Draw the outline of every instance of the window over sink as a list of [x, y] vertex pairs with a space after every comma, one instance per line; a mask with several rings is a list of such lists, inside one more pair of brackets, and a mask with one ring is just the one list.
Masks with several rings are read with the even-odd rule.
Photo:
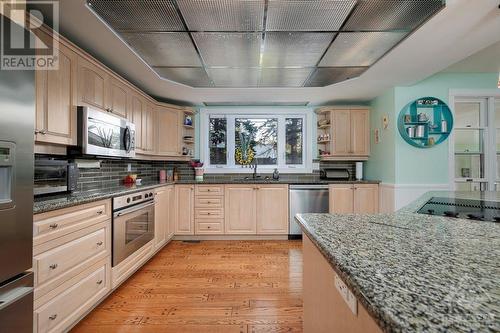
[[282, 173], [312, 172], [312, 157], [310, 128], [312, 111], [305, 109], [295, 110], [282, 109], [278, 110], [248, 109], [207, 109], [201, 109], [201, 152], [200, 157], [205, 163], [206, 172], [223, 173], [241, 173], [252, 172], [251, 166], [258, 164], [258, 172], [270, 173], [276, 168]]

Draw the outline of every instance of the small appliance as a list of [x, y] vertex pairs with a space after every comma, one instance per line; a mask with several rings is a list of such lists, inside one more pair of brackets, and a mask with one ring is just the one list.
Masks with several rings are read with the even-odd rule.
[[73, 192], [77, 189], [78, 169], [75, 163], [71, 163], [65, 160], [39, 159], [35, 159], [34, 188], [34, 196], [49, 194]]
[[336, 180], [349, 180], [350, 178], [350, 174], [348, 169], [346, 168], [325, 168], [320, 170], [320, 177], [321, 179]]

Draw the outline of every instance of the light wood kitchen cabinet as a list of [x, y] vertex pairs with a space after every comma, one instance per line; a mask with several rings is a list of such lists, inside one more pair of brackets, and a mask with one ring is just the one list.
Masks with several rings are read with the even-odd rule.
[[330, 119], [329, 127], [319, 127], [322, 131], [326, 131], [330, 136], [329, 150], [330, 154], [321, 156], [321, 160], [367, 160], [370, 154], [370, 128], [369, 109], [365, 107], [323, 107], [317, 110], [322, 119]]
[[175, 188], [176, 213], [175, 214], [175, 235], [194, 235], [194, 185], [176, 185]]
[[225, 185], [225, 234], [256, 234], [257, 230], [256, 221], [256, 195], [257, 187], [252, 185]]
[[130, 99], [130, 114], [129, 119], [135, 126], [135, 148], [137, 152], [142, 152], [144, 144], [143, 139], [143, 131], [144, 127], [143, 120], [143, 111], [145, 106], [145, 102], [138, 94], [133, 94]]
[[173, 108], [159, 106], [157, 109], [157, 154], [165, 156], [178, 156], [182, 155], [181, 148], [181, 134], [182, 116], [182, 112]]
[[155, 238], [154, 247], [155, 251], [161, 249], [167, 240], [167, 235], [169, 227], [170, 208], [169, 201], [169, 192], [167, 192], [167, 187], [155, 190], [155, 223], [154, 240]]
[[145, 106], [143, 110], [141, 124], [142, 122], [142, 148], [144, 153], [150, 154], [154, 153], [155, 149], [155, 137], [156, 133], [155, 128], [155, 120], [156, 112], [155, 114], [154, 104], [146, 102]]
[[288, 234], [288, 185], [266, 185], [257, 187], [256, 211], [257, 221], [257, 234]]
[[355, 213], [358, 214], [373, 214], [378, 213], [379, 209], [378, 194], [379, 189], [377, 184], [331, 184], [329, 187], [329, 209], [330, 213], [341, 214]]
[[107, 107], [105, 101], [107, 87], [108, 75], [105, 70], [88, 60], [82, 56], [78, 56], [78, 104], [80, 105], [98, 108], [105, 111]]
[[127, 116], [128, 106], [128, 97], [131, 93], [131, 89], [124, 84], [113, 77], [109, 77], [107, 83], [105, 99], [105, 108], [106, 110], [124, 118], [128, 117]]
[[[36, 79], [36, 112], [35, 141], [45, 143], [65, 145], [72, 145], [76, 144], [77, 126], [76, 109], [77, 101], [77, 67], [78, 55], [62, 42], [58, 44], [59, 50], [59, 68], [56, 70], [38, 70], [35, 75]], [[42, 32], [37, 35], [41, 40], [50, 39], [50, 36]]]

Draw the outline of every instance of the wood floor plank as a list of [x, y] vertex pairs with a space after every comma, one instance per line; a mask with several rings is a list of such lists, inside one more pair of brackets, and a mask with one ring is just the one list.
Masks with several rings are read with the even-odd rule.
[[77, 333], [123, 332], [128, 333], [142, 332], [149, 333], [188, 333], [192, 332], [221, 333], [302, 332], [302, 249], [300, 241], [204, 241], [197, 243], [174, 241], [169, 244], [111, 295], [72, 330]]

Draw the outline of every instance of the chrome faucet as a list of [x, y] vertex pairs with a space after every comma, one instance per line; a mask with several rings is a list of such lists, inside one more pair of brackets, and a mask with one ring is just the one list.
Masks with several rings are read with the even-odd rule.
[[252, 165], [253, 171], [253, 179], [255, 179], [259, 177], [257, 174], [257, 169], [258, 165], [256, 157], [255, 159], [254, 157]]

